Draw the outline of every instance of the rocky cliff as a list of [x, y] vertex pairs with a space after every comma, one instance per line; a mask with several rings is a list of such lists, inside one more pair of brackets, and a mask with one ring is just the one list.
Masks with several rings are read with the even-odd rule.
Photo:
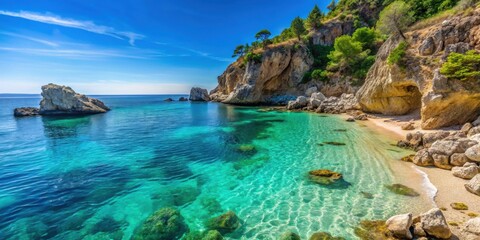
[[303, 76], [310, 68], [313, 63], [313, 58], [309, 53], [307, 47], [301, 44], [289, 44], [271, 47], [262, 52], [261, 62], [249, 61], [244, 63], [242, 58], [227, 68], [227, 69], [218, 79], [219, 84], [217, 88], [213, 90], [210, 96], [212, 99], [232, 104], [254, 104], [283, 102], [275, 99], [280, 98], [290, 98], [287, 96], [295, 96], [302, 93], [305, 88], [301, 83]]
[[380, 49], [375, 63], [368, 73], [365, 83], [357, 93], [357, 97], [364, 111], [378, 113], [400, 115], [419, 110], [421, 111], [422, 128], [431, 129], [460, 124], [473, 120], [480, 113], [480, 88], [472, 83], [447, 79], [439, 73], [439, 69], [450, 52], [464, 52], [470, 49], [480, 50], [480, 8], [467, 14], [462, 13], [427, 27], [409, 32], [406, 40], [409, 45], [405, 58], [405, 66], [402, 68], [396, 65], [387, 63], [388, 56], [398, 45], [402, 39], [394, 38], [388, 39]]
[[[314, 86], [321, 88], [322, 83], [317, 82], [301, 83], [305, 73], [310, 70], [313, 64], [313, 57], [307, 46], [296, 41], [291, 41], [283, 44], [270, 46], [266, 49], [259, 51], [262, 57], [260, 62], [251, 61], [245, 62], [243, 58], [239, 58], [237, 61], [230, 65], [222, 75], [218, 77], [218, 86], [210, 92], [210, 98], [214, 101], [219, 101], [224, 103], [249, 105], [260, 104], [287, 104], [289, 100], [294, 100], [299, 95], [304, 95], [307, 89]], [[310, 33], [311, 43], [317, 45], [332, 45], [337, 37], [346, 34], [350, 34], [354, 31], [353, 20], [348, 19], [343, 21], [333, 20], [325, 24], [317, 31]], [[337, 89], [344, 89], [337, 87], [329, 90], [333, 92]], [[339, 97], [343, 92], [338, 92]]]

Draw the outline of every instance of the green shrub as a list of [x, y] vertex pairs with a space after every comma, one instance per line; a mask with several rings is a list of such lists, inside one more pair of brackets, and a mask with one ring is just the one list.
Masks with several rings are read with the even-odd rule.
[[262, 59], [262, 54], [258, 53], [249, 52], [245, 55], [244, 59], [245, 63], [247, 63], [252, 61], [256, 63], [260, 63]]
[[329, 80], [327, 75], [327, 71], [320, 69], [316, 69], [312, 72], [311, 73], [311, 79], [323, 81], [321, 82], [327, 82]]
[[403, 41], [399, 43], [399, 44], [389, 55], [387, 60], [388, 64], [392, 65], [396, 65], [403, 69], [406, 68], [406, 64], [405, 59], [406, 51], [408, 47], [408, 43], [405, 41]]
[[450, 79], [456, 79], [464, 81], [480, 81], [480, 54], [474, 50], [471, 50], [464, 54], [456, 53], [451, 53], [448, 57], [447, 61], [443, 64], [439, 72], [444, 75]]

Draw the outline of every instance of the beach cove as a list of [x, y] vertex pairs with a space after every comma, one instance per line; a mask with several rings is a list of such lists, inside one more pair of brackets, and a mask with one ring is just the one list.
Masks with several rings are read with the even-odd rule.
[[[287, 231], [298, 232], [303, 239], [317, 232], [325, 232], [348, 239], [355, 239], [354, 230], [361, 220], [385, 219], [395, 214], [407, 212], [420, 213], [434, 206], [428, 188], [421, 187], [425, 179], [398, 159], [410, 152], [391, 145], [396, 141], [369, 128], [363, 122], [347, 123], [342, 115], [321, 115], [312, 113], [275, 111], [254, 107], [237, 107], [215, 103], [163, 102], [164, 96], [102, 96], [98, 97], [113, 109], [108, 114], [76, 117], [35, 117], [16, 119], [11, 116], [11, 110], [17, 105], [34, 105], [39, 98], [2, 98], [2, 119], [5, 124], [1, 129], [2, 176], [6, 179], [0, 187], [3, 223], [0, 227], [0, 234], [6, 238], [39, 237], [55, 239], [108, 237], [116, 239], [129, 239], [148, 216], [160, 208], [172, 206], [179, 210], [191, 231], [205, 230], [204, 221], [230, 210], [234, 211], [242, 221], [242, 225], [237, 231], [226, 235], [226, 239], [275, 239]], [[308, 180], [308, 170], [329, 169], [342, 173], [344, 181], [340, 185], [323, 186]], [[417, 197], [401, 196], [392, 193], [384, 186], [397, 183], [406, 184], [421, 194]], [[329, 145], [330, 141], [346, 145]], [[135, 120], [142, 115], [142, 121]]]

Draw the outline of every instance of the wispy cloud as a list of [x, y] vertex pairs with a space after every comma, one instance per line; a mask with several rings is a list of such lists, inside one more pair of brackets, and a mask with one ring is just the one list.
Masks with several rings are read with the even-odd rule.
[[[143, 59], [147, 59], [150, 57], [125, 52], [109, 50], [103, 50], [95, 49], [89, 50], [67, 49], [50, 49], [28, 48], [18, 48], [4, 47], [0, 47], [0, 51], [4, 51], [15, 52], [25, 54], [38, 55], [42, 56], [55, 57], [59, 57], [77, 59], [109, 58], [124, 58]], [[159, 55], [162, 53], [156, 53]]]
[[21, 18], [33, 21], [49, 24], [61, 26], [71, 28], [81, 29], [87, 31], [99, 34], [110, 36], [119, 39], [124, 39], [128, 40], [131, 45], [134, 45], [136, 40], [143, 39], [145, 36], [136, 33], [123, 31], [119, 31], [111, 27], [106, 26], [98, 25], [91, 21], [84, 21], [65, 18], [58, 16], [50, 14], [44, 14], [32, 12], [25, 11], [15, 12], [0, 10], [0, 15], [2, 15]]
[[28, 36], [14, 33], [8, 32], [0, 32], [0, 34], [8, 36], [15, 37], [28, 40], [31, 41], [43, 44], [49, 46], [54, 47], [58, 47], [59, 45], [58, 43], [41, 39]]
[[163, 42], [155, 42], [156, 44], [161, 45], [172, 47], [183, 50], [193, 53], [197, 56], [203, 57], [218, 61], [227, 62], [231, 62], [232, 60], [231, 58], [227, 58], [214, 56], [209, 53], [193, 49], [184, 47], [178, 46]]
[[87, 60], [120, 58], [139, 59], [155, 59], [167, 57], [187, 57], [191, 55], [186, 54], [167, 54], [163, 52], [157, 50], [147, 49], [141, 49], [133, 47], [121, 50], [117, 50], [98, 48], [26, 48], [10, 47], [0, 46], [0, 51], [13, 52], [21, 54], [42, 56], [49, 57], [56, 57], [68, 59], [78, 59]]

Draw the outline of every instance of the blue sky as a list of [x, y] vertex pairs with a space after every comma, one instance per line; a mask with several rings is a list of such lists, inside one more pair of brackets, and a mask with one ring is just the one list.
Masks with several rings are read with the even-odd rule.
[[330, 1], [297, 0], [293, 1], [283, 0], [271, 1], [253, 0], [233, 1], [207, 0], [203, 1], [181, 0], [138, 0], [110, 1], [88, 0], [52, 0], [48, 1], [28, 0], [0, 1], [0, 93], [38, 93], [41, 86], [51, 82], [71, 86], [79, 92], [90, 94], [153, 94], [188, 93], [192, 85], [211, 89], [216, 86], [217, 78], [234, 59], [230, 57], [236, 45], [253, 41], [256, 31], [266, 28], [276, 35], [284, 28], [289, 26], [292, 19], [297, 16], [305, 17], [316, 3], [323, 9]]

